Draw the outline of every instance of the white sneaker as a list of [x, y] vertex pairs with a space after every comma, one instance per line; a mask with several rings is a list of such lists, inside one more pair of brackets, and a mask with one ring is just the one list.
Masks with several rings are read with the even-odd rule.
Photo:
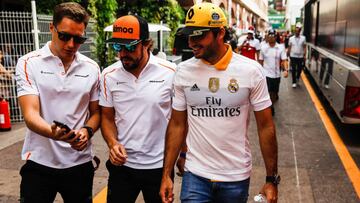
[[325, 89], [329, 89], [329, 85], [324, 85]]
[[296, 82], [295, 84], [294, 82], [292, 85], [293, 88], [296, 88], [297, 86]]

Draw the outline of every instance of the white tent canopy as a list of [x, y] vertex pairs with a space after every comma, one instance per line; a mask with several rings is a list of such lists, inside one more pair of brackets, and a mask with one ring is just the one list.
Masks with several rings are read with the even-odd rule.
[[[160, 30], [165, 31], [171, 31], [171, 29], [164, 25], [156, 24], [149, 23], [148, 25], [149, 27], [149, 32], [153, 32], [162, 31]], [[112, 32], [113, 30], [113, 25], [110, 25], [104, 28], [105, 33], [106, 32]]]

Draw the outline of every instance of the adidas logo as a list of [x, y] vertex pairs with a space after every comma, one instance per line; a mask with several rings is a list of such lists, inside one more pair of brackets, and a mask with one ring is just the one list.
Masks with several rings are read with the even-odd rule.
[[190, 91], [200, 91], [200, 90], [197, 85], [198, 84], [194, 84], [191, 88]]

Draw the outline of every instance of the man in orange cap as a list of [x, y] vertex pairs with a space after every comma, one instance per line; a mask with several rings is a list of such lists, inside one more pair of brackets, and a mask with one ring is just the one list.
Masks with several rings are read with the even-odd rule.
[[107, 202], [134, 203], [141, 190], [145, 202], [154, 203], [161, 202], [159, 191], [162, 174], [165, 134], [171, 111], [172, 81], [175, 71], [176, 65], [152, 55], [150, 51], [151, 44], [147, 22], [141, 17], [134, 15], [126, 15], [114, 21], [112, 38], [108, 41], [112, 43], [114, 50], [118, 52], [120, 60], [105, 69], [101, 77], [101, 89], [100, 104], [102, 108], [102, 117], [101, 128], [102, 134], [109, 148], [109, 159], [106, 164], [109, 173]]
[[277, 145], [274, 125], [271, 114], [271, 101], [267, 89], [265, 76], [259, 63], [234, 53], [230, 45], [225, 43], [229, 36], [225, 14], [219, 7], [211, 3], [201, 3], [193, 6], [187, 13], [185, 27], [182, 32], [189, 36], [189, 46], [193, 51], [194, 57], [179, 64], [174, 80], [174, 95], [172, 107], [173, 108], [166, 135], [164, 169], [160, 193], [163, 202], [172, 202], [174, 198], [173, 189], [174, 185], [171, 176], [175, 162], [179, 155], [180, 149], [186, 137], [187, 151], [180, 198], [182, 202], [242, 203], [247, 201], [250, 181], [251, 167], [251, 155], [248, 137], [248, 127], [250, 111], [254, 111], [258, 128], [260, 145], [264, 160], [267, 174], [261, 192], [267, 196], [268, 202], [277, 202], [277, 188], [280, 178], [277, 173]]

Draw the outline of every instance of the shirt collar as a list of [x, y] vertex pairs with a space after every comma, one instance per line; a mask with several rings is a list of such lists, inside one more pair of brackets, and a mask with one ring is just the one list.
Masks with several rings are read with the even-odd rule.
[[232, 56], [233, 52], [232, 54], [232, 49], [230, 45], [228, 44], [224, 44], [227, 46], [227, 50], [224, 56], [215, 64], [211, 64], [208, 62], [202, 59], [203, 62], [208, 65], [212, 65], [218, 70], [226, 70], [226, 69], [228, 66], [231, 60]]
[[[55, 55], [51, 52], [50, 47], [51, 41], [48, 41], [42, 49], [41, 47], [41, 54], [43, 58], [51, 57], [55, 57]], [[75, 62], [79, 62], [80, 61], [80, 57], [79, 57], [80, 55], [78, 51], [75, 54], [74, 62], [75, 60]]]

